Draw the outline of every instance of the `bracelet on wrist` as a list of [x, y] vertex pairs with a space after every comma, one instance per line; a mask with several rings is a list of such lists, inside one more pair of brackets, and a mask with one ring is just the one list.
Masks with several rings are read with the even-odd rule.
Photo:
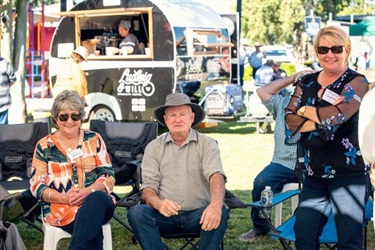
[[51, 202], [51, 198], [53, 191], [52, 189], [48, 196], [48, 202]]

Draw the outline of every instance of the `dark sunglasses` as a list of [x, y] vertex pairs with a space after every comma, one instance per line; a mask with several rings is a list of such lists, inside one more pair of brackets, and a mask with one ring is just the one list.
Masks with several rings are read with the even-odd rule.
[[68, 115], [70, 114], [62, 114], [58, 115], [59, 120], [62, 122], [66, 122], [69, 118], [70, 117], [73, 121], [77, 121], [81, 120], [81, 114], [74, 114]]
[[322, 46], [318, 46], [317, 49], [318, 54], [327, 54], [330, 49], [332, 53], [335, 54], [341, 54], [343, 51], [345, 47], [346, 46], [339, 45], [335, 45], [337, 46], [330, 47]]

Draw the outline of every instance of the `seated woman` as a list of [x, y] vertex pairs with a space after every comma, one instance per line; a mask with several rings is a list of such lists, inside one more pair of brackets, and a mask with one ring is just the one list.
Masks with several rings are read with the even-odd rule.
[[104, 142], [99, 134], [81, 128], [85, 105], [84, 101], [76, 91], [70, 90], [63, 90], [55, 99], [51, 111], [52, 121], [57, 130], [41, 139], [36, 146], [32, 163], [32, 176], [30, 182], [30, 189], [32, 193], [40, 202], [42, 209], [43, 223], [49, 225], [61, 228], [73, 235], [68, 249], [102, 249], [103, 243], [102, 225], [107, 223], [113, 216], [116, 201], [110, 196], [115, 182], [113, 169]]
[[126, 20], [121, 20], [118, 26], [118, 31], [121, 37], [123, 37], [119, 45], [120, 51], [122, 51], [122, 48], [126, 47], [127, 49], [127, 54], [139, 54], [139, 42], [136, 36], [130, 32], [131, 26], [131, 22]]

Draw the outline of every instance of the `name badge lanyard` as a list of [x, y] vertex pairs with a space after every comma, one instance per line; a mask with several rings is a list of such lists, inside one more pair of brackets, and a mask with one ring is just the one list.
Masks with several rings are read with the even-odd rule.
[[76, 159], [82, 157], [83, 155], [82, 148], [81, 150], [82, 144], [82, 139], [80, 135], [79, 143], [76, 149], [72, 150], [69, 147], [68, 151], [68, 155], [70, 159], [72, 167], [72, 171], [73, 175], [72, 177], [74, 186], [77, 190], [79, 186], [78, 174], [78, 171], [77, 166]]
[[[72, 167], [72, 178], [74, 187], [77, 189], [79, 185], [78, 182], [78, 178], [77, 167], [76, 163], [75, 158], [70, 158]], [[72, 153], [71, 152], [71, 149], [68, 149], [68, 154]]]

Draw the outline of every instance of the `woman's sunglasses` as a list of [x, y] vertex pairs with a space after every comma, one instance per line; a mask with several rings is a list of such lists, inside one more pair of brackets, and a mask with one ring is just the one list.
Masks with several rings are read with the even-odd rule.
[[335, 54], [341, 54], [343, 51], [345, 47], [346, 46], [338, 45], [336, 46], [330, 47], [322, 46], [318, 46], [317, 49], [318, 54], [327, 54], [330, 49], [332, 53]]
[[59, 120], [62, 122], [66, 122], [69, 118], [70, 117], [73, 121], [77, 121], [81, 120], [81, 114], [74, 114], [68, 115], [70, 114], [62, 114], [58, 115]]

